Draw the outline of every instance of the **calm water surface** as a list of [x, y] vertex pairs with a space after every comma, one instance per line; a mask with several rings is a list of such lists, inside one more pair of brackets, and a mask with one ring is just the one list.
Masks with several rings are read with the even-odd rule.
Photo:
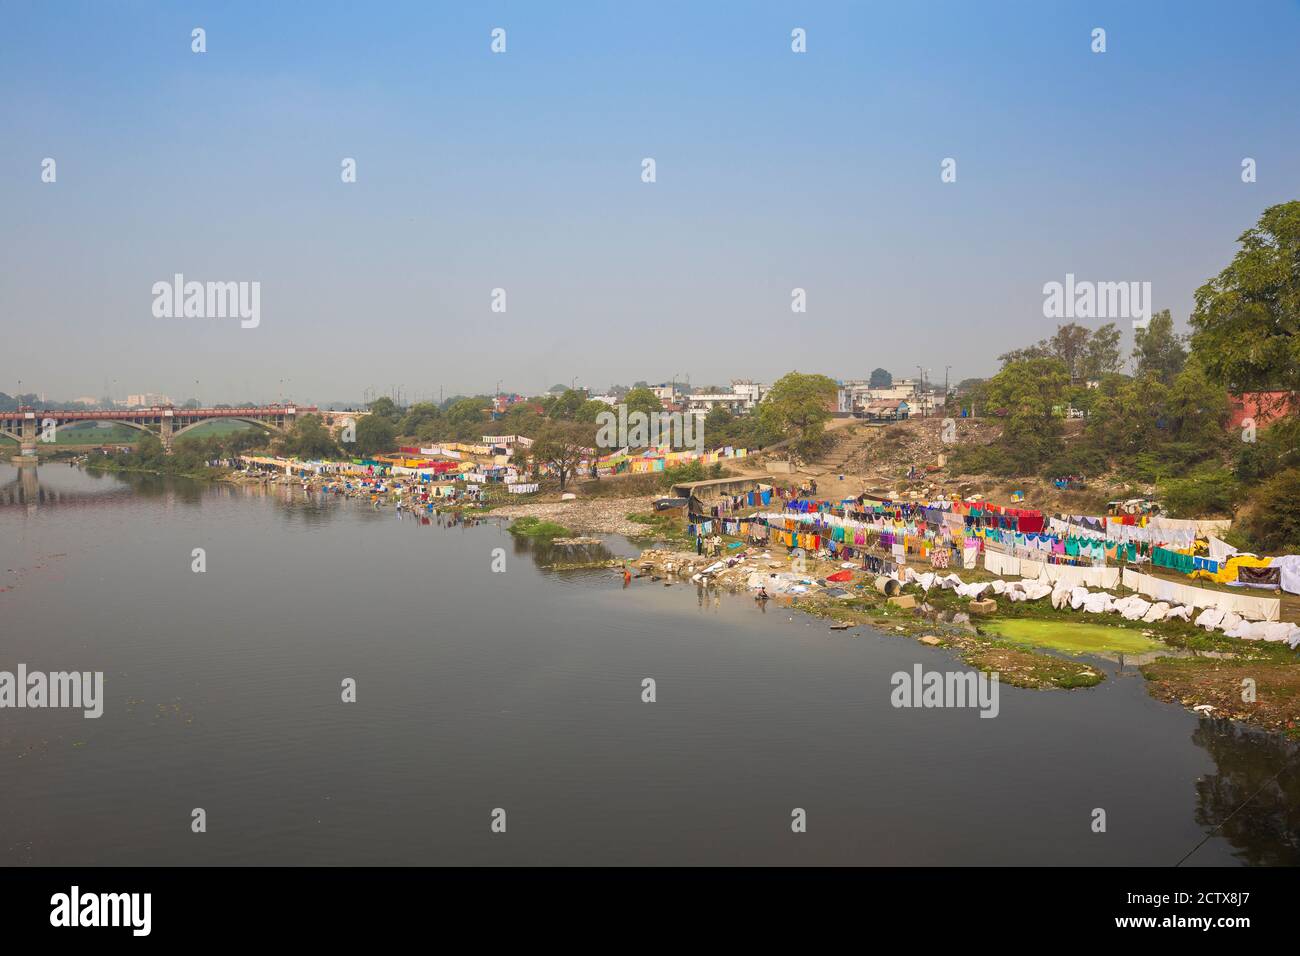
[[[613, 573], [547, 571], [560, 556], [515, 541], [495, 521], [469, 526], [415, 520], [353, 502], [310, 500], [300, 492], [87, 474], [63, 465], [42, 465], [37, 475], [0, 464], [0, 670], [104, 670], [104, 717], [54, 710], [0, 710], [0, 864], [1174, 864], [1199, 845], [1186, 864], [1300, 863], [1300, 778], [1292, 745], [1150, 700], [1138, 675], [1103, 662], [1109, 679], [1092, 691], [1031, 692], [1003, 686], [997, 719], [980, 719], [976, 710], [904, 710], [890, 706], [890, 674], [912, 668], [961, 669], [950, 653], [864, 629], [831, 633], [822, 622], [747, 599], [640, 581], [625, 589]], [[190, 832], [191, 809], [207, 810], [207, 833]], [[793, 807], [807, 810], [807, 833], [790, 832]], [[493, 808], [506, 809], [507, 833], [489, 832]], [[657, 680], [657, 703], [641, 703], [642, 678]], [[357, 703], [340, 702], [340, 682], [357, 680]], [[492, 549], [506, 549], [507, 573], [491, 573]], [[191, 572], [192, 549], [206, 549], [207, 573]], [[1107, 812], [1107, 833], [1090, 831], [1094, 807]], [[609, 539], [614, 554], [634, 553], [628, 541]]]

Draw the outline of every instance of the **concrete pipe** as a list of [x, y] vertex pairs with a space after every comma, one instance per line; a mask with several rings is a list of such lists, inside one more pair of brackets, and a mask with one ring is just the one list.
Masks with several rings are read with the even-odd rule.
[[898, 594], [901, 590], [901, 584], [896, 578], [885, 576], [876, 577], [875, 584], [876, 589], [888, 597], [892, 597]]

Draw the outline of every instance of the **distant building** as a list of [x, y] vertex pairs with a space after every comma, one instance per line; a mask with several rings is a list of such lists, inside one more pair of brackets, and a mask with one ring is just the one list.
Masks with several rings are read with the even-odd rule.
[[767, 392], [767, 387], [748, 379], [733, 379], [730, 383], [732, 393], [744, 397], [746, 402], [746, 409], [751, 410], [764, 399]]
[[689, 411], [708, 413], [719, 406], [725, 408], [734, 415], [742, 414], [748, 410], [749, 404], [747, 396], [735, 393], [703, 393], [691, 395], [686, 398], [686, 404]]
[[1240, 428], [1244, 419], [1253, 419], [1255, 426], [1260, 427], [1276, 419], [1300, 410], [1291, 394], [1285, 391], [1271, 391], [1267, 392], [1249, 392], [1229, 397], [1231, 415], [1229, 426], [1235, 429]]
[[891, 399], [878, 399], [867, 402], [862, 411], [862, 417], [874, 421], [894, 421], [905, 420], [909, 417], [910, 407], [906, 401]]
[[861, 417], [871, 417], [866, 414], [868, 406], [877, 402], [903, 403], [907, 409], [906, 417], [917, 415], [929, 416], [935, 413], [936, 403], [933, 393], [928, 391], [921, 392], [918, 381], [907, 379], [896, 379], [891, 386], [874, 388], [865, 380], [849, 380], [841, 383], [837, 399], [837, 412], [851, 414]]
[[128, 407], [151, 407], [157, 405], [169, 405], [173, 404], [171, 399], [166, 395], [159, 393], [140, 393], [138, 394], [128, 394], [125, 405]]
[[679, 390], [675, 383], [663, 383], [658, 385], [650, 386], [650, 389], [663, 404], [667, 405], [675, 402]]
[[523, 395], [515, 393], [499, 394], [493, 397], [492, 402], [492, 409], [494, 414], [502, 414], [512, 406], [526, 400]]

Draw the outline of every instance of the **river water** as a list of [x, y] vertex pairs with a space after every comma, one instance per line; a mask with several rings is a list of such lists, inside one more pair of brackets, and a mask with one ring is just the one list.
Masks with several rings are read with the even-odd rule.
[[[516, 541], [494, 520], [470, 526], [373, 510], [360, 502], [310, 499], [300, 491], [93, 474], [48, 463], [35, 474], [0, 464], [0, 669], [104, 671], [104, 715], [94, 720], [72, 710], [0, 709], [0, 864], [1140, 864], [1300, 863], [1300, 782], [1294, 745], [1150, 699], [1134, 670], [1099, 661], [1109, 678], [1094, 690], [1035, 692], [1001, 686], [998, 717], [983, 720], [975, 709], [901, 709], [890, 705], [893, 672], [964, 669], [948, 652], [863, 628], [832, 633], [822, 621], [740, 597], [620, 578], [609, 571], [553, 571], [547, 566], [574, 556]], [[806, 812], [806, 833], [791, 832], [795, 807]], [[642, 702], [642, 679], [655, 680], [656, 701]], [[207, 832], [192, 832], [193, 809], [205, 811]], [[205, 549], [206, 572], [192, 571], [194, 548]], [[629, 541], [609, 539], [613, 554], [635, 553]], [[346, 678], [356, 681], [356, 702], [341, 700]], [[505, 810], [505, 833], [492, 832], [494, 810]], [[505, 573], [491, 570], [496, 548], [505, 549]], [[1105, 832], [1093, 832], [1096, 809], [1105, 812]]]

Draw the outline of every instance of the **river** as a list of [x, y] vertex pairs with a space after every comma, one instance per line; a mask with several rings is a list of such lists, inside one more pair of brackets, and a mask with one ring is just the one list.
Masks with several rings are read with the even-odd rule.
[[[470, 525], [419, 519], [298, 491], [89, 473], [50, 463], [35, 473], [0, 464], [0, 669], [104, 671], [104, 713], [94, 720], [72, 710], [0, 709], [0, 865], [447, 864], [1169, 864], [1300, 863], [1300, 782], [1293, 744], [1151, 699], [1133, 668], [1099, 661], [1108, 679], [1092, 690], [1033, 692], [1002, 685], [996, 719], [965, 708], [903, 709], [890, 704], [894, 672], [964, 669], [947, 651], [863, 628], [833, 632], [820, 620], [748, 599], [640, 580], [627, 587], [612, 571], [551, 571], [552, 550], [512, 538], [496, 520]], [[634, 554], [630, 541], [608, 539], [612, 554]], [[791, 832], [795, 808], [805, 811], [807, 832]], [[655, 680], [655, 702], [642, 702], [643, 679]], [[356, 702], [343, 702], [341, 685], [355, 680]], [[206, 832], [192, 831], [194, 809], [204, 810]], [[203, 548], [207, 570], [194, 572], [194, 548]], [[505, 572], [493, 572], [494, 549], [504, 549]], [[496, 809], [504, 810], [505, 832], [492, 831]]]

